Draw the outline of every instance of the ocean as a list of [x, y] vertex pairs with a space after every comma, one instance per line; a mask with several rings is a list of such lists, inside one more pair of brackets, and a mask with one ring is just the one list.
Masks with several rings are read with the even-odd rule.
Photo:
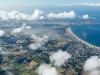
[[76, 36], [90, 44], [92, 44], [92, 45], [100, 47], [100, 25], [75, 25], [77, 26], [72, 26], [71, 29], [72, 31]]

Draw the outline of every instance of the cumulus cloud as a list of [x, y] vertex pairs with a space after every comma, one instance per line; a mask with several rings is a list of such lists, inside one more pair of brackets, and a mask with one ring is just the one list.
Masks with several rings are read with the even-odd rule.
[[33, 43], [29, 45], [29, 49], [35, 50], [41, 47], [42, 45], [39, 43]]
[[28, 14], [21, 13], [17, 11], [8, 12], [6, 11], [2, 11], [1, 9], [0, 14], [0, 18], [3, 20], [8, 20], [12, 19], [19, 20], [33, 20], [44, 19], [43, 13], [44, 12], [38, 9], [36, 9], [32, 15]]
[[87, 60], [84, 65], [84, 71], [88, 71], [90, 75], [99, 75], [100, 73], [100, 58], [97, 57], [97, 56], [93, 56], [88, 59]]
[[29, 46], [29, 49], [35, 50], [43, 46], [48, 40], [48, 36], [47, 35], [43, 35], [42, 37], [40, 37], [34, 34], [30, 37], [34, 40], [35, 40], [35, 43], [31, 43]]
[[53, 6], [91, 6], [96, 7], [100, 6], [100, 3], [95, 4], [97, 3], [77, 3], [75, 4], [53, 4]]
[[4, 35], [5, 33], [5, 31], [1, 30], [0, 31], [0, 37]]
[[25, 24], [24, 22], [20, 28], [17, 28], [13, 29], [11, 33], [16, 34], [14, 33], [19, 33], [26, 29], [31, 29], [31, 26], [26, 26], [26, 22]]
[[41, 65], [37, 68], [36, 73], [38, 73], [38, 75], [58, 75], [58, 73], [55, 67], [52, 67], [46, 64], [43, 64]]
[[34, 15], [28, 15], [30, 16], [26, 19], [29, 20], [34, 20], [43, 19], [43, 16], [41, 16], [43, 13], [43, 11], [39, 10], [35, 10], [33, 14]]
[[88, 14], [86, 14], [81, 17], [84, 19], [89, 19], [90, 17], [89, 18]]
[[26, 24], [24, 22], [23, 24], [20, 28], [16, 28], [12, 30], [12, 33], [18, 33], [22, 31], [24, 28], [25, 30]]
[[42, 19], [40, 20], [44, 19], [44, 16], [40, 16], [39, 19]]
[[76, 17], [76, 15], [74, 11], [69, 11], [71, 12], [63, 12], [56, 14], [53, 13], [53, 12], [47, 15], [48, 18], [71, 18], [71, 19]]
[[67, 60], [71, 58], [71, 55], [69, 53], [61, 51], [61, 50], [58, 51], [52, 54], [49, 58], [50, 58], [50, 62], [54, 64], [54, 65], [59, 67], [63, 65], [66, 61], [69, 61]]
[[91, 72], [90, 71], [89, 75], [100, 75], [100, 70], [95, 70]]
[[26, 26], [26, 29], [31, 29], [31, 26]]
[[22, 28], [16, 28], [11, 32], [14, 33], [18, 33], [22, 31]]

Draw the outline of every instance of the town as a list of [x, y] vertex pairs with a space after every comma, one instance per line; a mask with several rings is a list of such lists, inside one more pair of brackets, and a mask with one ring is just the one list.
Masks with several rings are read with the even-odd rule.
[[[65, 75], [86, 75], [87, 73], [88, 72], [84, 72], [83, 67], [85, 61], [91, 56], [97, 55], [98, 57], [100, 54], [100, 48], [92, 47], [81, 41], [71, 34], [71, 32], [67, 29], [74, 25], [91, 25], [100, 24], [100, 21], [94, 20], [95, 21], [87, 20], [55, 20], [31, 21], [27, 21], [21, 20], [23, 21], [13, 20], [9, 20], [7, 21], [0, 21], [0, 29], [6, 31], [5, 35], [0, 37], [0, 48], [1, 46], [0, 55], [0, 75], [4, 75], [7, 73], [11, 73], [14, 75], [37, 75], [36, 71], [35, 71], [38, 66], [43, 63], [45, 63], [51, 66], [55, 66], [54, 65], [50, 63], [49, 57], [52, 52], [55, 52], [59, 50], [67, 51], [68, 53], [72, 55], [72, 56], [64, 65], [59, 68], [60, 67], [56, 67], [58, 74]], [[39, 42], [40, 46], [33, 50], [33, 48], [29, 48], [31, 43], [36, 43], [36, 40], [32, 39], [32, 37], [29, 37], [33, 34], [39, 38], [44, 38], [43, 34], [44, 35], [48, 36], [48, 39], [45, 41]], [[23, 29], [23, 31], [17, 34], [15, 34], [11, 33], [14, 28], [19, 28], [21, 27], [23, 23], [27, 26], [29, 26], [32, 28], [28, 29]]]

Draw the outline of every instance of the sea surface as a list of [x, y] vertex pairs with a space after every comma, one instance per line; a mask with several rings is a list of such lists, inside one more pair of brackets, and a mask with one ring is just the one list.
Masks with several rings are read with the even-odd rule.
[[100, 25], [75, 25], [77, 26], [72, 26], [71, 29], [72, 31], [76, 36], [90, 44], [92, 44], [92, 45], [100, 47]]

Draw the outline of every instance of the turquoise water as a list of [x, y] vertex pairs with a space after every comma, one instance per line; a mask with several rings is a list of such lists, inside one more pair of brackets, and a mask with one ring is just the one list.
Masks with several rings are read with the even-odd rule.
[[85, 25], [77, 26], [79, 25], [75, 26], [72, 26], [71, 29], [74, 34], [81, 39], [95, 46], [96, 46], [100, 47], [100, 25]]

